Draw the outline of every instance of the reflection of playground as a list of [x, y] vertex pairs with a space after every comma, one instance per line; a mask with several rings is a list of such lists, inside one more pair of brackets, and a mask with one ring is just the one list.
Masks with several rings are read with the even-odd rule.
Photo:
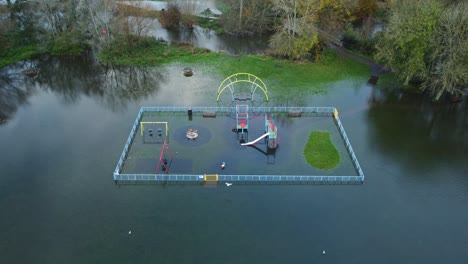
[[[193, 161], [192, 159], [188, 159], [178, 158], [171, 160], [166, 158], [167, 162], [168, 163], [164, 164], [164, 158], [163, 161], [164, 167], [159, 161], [157, 156], [156, 158], [140, 159], [137, 160], [135, 165], [135, 169], [134, 169], [136, 173], [147, 174], [154, 174], [157, 166], [159, 173], [163, 174], [167, 173], [171, 173], [188, 174], [192, 173]], [[159, 166], [157, 165], [159, 162]]]
[[260, 152], [261, 153], [266, 156], [267, 160], [267, 164], [275, 164], [276, 154], [276, 149], [267, 148], [266, 151], [255, 145], [250, 145], [251, 148], [256, 150]]
[[[178, 173], [188, 173], [192, 170], [192, 166], [193, 162], [191, 159], [186, 159], [180, 158], [174, 159], [174, 155], [172, 151], [167, 142], [164, 142], [161, 148], [158, 161], [156, 167], [155, 173], [168, 174], [173, 173], [173, 169]], [[153, 167], [154, 169], [154, 162]]]

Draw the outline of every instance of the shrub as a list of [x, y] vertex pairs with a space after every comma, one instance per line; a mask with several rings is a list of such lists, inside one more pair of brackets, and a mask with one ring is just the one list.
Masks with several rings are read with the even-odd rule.
[[170, 3], [172, 4], [168, 4], [167, 9], [162, 11], [160, 16], [160, 20], [161, 24], [164, 28], [172, 29], [176, 30], [179, 29], [179, 25], [181, 20], [181, 13], [179, 8], [177, 5]]
[[350, 50], [359, 52], [366, 55], [372, 55], [376, 52], [375, 45], [375, 41], [373, 38], [367, 37], [359, 32], [351, 29], [346, 31], [345, 32], [342, 37], [342, 42], [344, 47]]
[[73, 31], [67, 31], [61, 33], [52, 39], [49, 50], [52, 55], [79, 55], [85, 51], [89, 47], [85, 43], [83, 38], [79, 32]]

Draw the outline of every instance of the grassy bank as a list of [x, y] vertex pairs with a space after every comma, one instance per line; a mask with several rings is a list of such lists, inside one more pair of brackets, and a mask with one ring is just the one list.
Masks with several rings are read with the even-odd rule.
[[[219, 74], [226, 76], [239, 72], [248, 72], [269, 80], [270, 84], [274, 85], [276, 92], [291, 92], [291, 87], [295, 87], [295, 91], [322, 92], [318, 84], [338, 81], [347, 78], [361, 77], [366, 78], [370, 75], [370, 71], [367, 65], [347, 57], [339, 56], [332, 50], [325, 50], [320, 58], [315, 62], [294, 62], [261, 55], [249, 55], [233, 56], [222, 53], [209, 52], [208, 50], [189, 46], [181, 46], [161, 44], [155, 41], [150, 41], [142, 45], [138, 45], [131, 49], [120, 49], [113, 48], [105, 50], [101, 53], [99, 59], [104, 62], [120, 65], [147, 66], [156, 66], [167, 63], [176, 62], [187, 64], [189, 66], [194, 66], [198, 65], [212, 68]], [[315, 86], [315, 91], [310, 91], [311, 83]]]
[[[141, 38], [139, 39], [131, 37], [134, 39], [121, 39], [113, 42], [109, 48], [103, 50], [99, 56], [99, 60], [105, 62], [117, 65], [142, 66], [155, 66], [179, 60], [186, 60], [187, 57], [195, 56], [196, 57], [203, 57], [210, 53], [210, 50], [189, 46], [185, 46], [169, 45], [161, 43], [154, 39], [150, 38]], [[121, 44], [127, 42], [131, 44], [125, 45]]]
[[11, 48], [8, 49], [4, 52], [0, 54], [0, 68], [16, 62], [29, 59], [35, 56], [40, 53], [37, 50], [35, 45], [28, 45], [26, 46], [18, 46]]
[[336, 148], [331, 141], [329, 132], [313, 131], [310, 135], [305, 147], [304, 151], [304, 155], [308, 163], [313, 166], [320, 169], [331, 169], [335, 167], [339, 164], [340, 160], [340, 156]]
[[144, 4], [143, 4], [139, 6], [134, 6], [129, 4], [125, 4], [119, 3], [116, 5], [118, 6], [118, 10], [123, 13], [124, 16], [134, 16], [151, 18], [155, 19], [160, 17], [160, 11], [147, 9], [148, 8], [144, 8]]

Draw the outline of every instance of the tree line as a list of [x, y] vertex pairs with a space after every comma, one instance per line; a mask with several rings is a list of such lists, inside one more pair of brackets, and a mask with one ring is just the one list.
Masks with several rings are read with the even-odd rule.
[[411, 82], [419, 84], [422, 89], [429, 91], [437, 101], [446, 92], [456, 96], [463, 95], [463, 90], [468, 83], [468, 3], [464, 1], [408, 0], [397, 0], [394, 4], [385, 30], [377, 41], [375, 58], [392, 70], [407, 84]]
[[[150, 11], [139, 1], [134, 1], [132, 6], [113, 0], [6, 0], [0, 7], [0, 45], [2, 49], [0, 57], [20, 47], [34, 45], [38, 51], [56, 54], [77, 54], [87, 49], [114, 48], [127, 48], [137, 45], [148, 45], [143, 37], [152, 28], [151, 19], [158, 19], [164, 27], [172, 30], [193, 29], [195, 24], [209, 23], [214, 24], [225, 34], [240, 35], [270, 34], [270, 55], [295, 60], [301, 60], [319, 57], [324, 46], [335, 43], [375, 59], [391, 70], [406, 83], [416, 83], [439, 99], [445, 93], [460, 95], [467, 84], [468, 76], [468, 2], [461, 0], [269, 0], [217, 0], [222, 13], [218, 16], [206, 10], [196, 15], [198, 2], [194, 0], [169, 0], [167, 8], [162, 12]], [[376, 34], [372, 31], [377, 20], [384, 27], [383, 31]]]
[[[131, 34], [144, 35], [150, 26], [146, 17], [158, 18], [164, 27], [174, 30], [181, 28], [192, 29], [201, 14], [194, 14], [198, 0], [168, 0], [168, 7], [162, 12], [149, 12], [141, 1], [134, 1], [132, 6], [118, 1], [110, 0], [5, 0], [6, 4], [0, 5], [0, 44], [7, 48], [33, 43], [40, 44], [39, 49], [51, 51], [56, 54], [77, 52], [87, 47], [99, 47], [107, 45], [118, 36]], [[376, 8], [363, 8], [370, 2], [375, 3], [375, 0], [218, 0], [224, 8], [217, 22], [225, 34], [242, 35], [273, 34], [271, 42], [273, 53], [278, 56], [294, 59], [303, 59], [312, 53], [319, 53], [318, 46], [323, 44], [327, 37], [320, 32], [326, 33], [331, 37], [337, 37], [345, 25], [356, 18], [372, 15]], [[208, 9], [206, 16], [210, 16]]]

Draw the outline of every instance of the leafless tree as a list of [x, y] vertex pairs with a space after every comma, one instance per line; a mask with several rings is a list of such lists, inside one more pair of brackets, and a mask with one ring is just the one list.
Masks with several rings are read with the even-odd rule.
[[224, 2], [228, 7], [227, 12], [222, 14], [220, 18], [220, 21], [226, 33], [234, 35], [250, 35], [261, 34], [272, 30], [272, 26], [277, 15], [273, 11], [273, 6], [271, 1], [261, 0], [224, 0]]
[[114, 15], [117, 11], [117, 6], [115, 1], [111, 0], [81, 0], [86, 11], [89, 17], [90, 25], [90, 29], [93, 33], [93, 36], [98, 39], [101, 39], [101, 36], [104, 36], [104, 42], [108, 45], [110, 41], [111, 31], [112, 31], [111, 24]]

